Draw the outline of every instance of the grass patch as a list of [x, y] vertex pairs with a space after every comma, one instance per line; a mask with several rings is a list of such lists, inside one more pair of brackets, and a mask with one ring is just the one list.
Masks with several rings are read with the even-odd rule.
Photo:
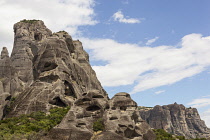
[[40, 20], [34, 20], [36, 19], [31, 20], [28, 20], [24, 19], [24, 20], [19, 21], [21, 22], [28, 23], [32, 24]]
[[[173, 136], [173, 135], [166, 132], [165, 130], [161, 129], [153, 129], [154, 133], [155, 131], [156, 136], [156, 140], [189, 140], [184, 138], [186, 137], [182, 136]], [[197, 138], [195, 139], [189, 139], [192, 140], [207, 140], [204, 138]]]
[[45, 115], [47, 114], [43, 112], [35, 112], [31, 114], [27, 115], [22, 115], [18, 117], [9, 118], [4, 120], [1, 120], [0, 123], [0, 140], [11, 140], [15, 138], [20, 138], [20, 139], [24, 138], [28, 138], [27, 139], [35, 135], [40, 133], [49, 131], [52, 128], [61, 122], [62, 119], [66, 114], [70, 108], [71, 107], [68, 107], [64, 108], [54, 108], [49, 110], [50, 114], [49, 115]]

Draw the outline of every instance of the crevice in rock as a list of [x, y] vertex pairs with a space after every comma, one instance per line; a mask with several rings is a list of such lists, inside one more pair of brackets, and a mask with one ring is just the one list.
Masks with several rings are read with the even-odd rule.
[[61, 107], [66, 107], [67, 105], [59, 98], [61, 97], [54, 97], [56, 98], [52, 98], [54, 99], [49, 102], [49, 103], [53, 105], [55, 105]]
[[105, 98], [101, 95], [93, 95], [92, 98]]
[[87, 93], [83, 93], [82, 96], [88, 95], [87, 94]]
[[87, 106], [86, 111], [96, 111], [102, 109], [100, 107], [96, 105], [93, 105], [88, 107]]

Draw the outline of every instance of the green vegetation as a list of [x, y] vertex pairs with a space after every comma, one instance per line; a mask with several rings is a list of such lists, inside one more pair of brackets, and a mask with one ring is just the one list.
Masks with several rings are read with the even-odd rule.
[[98, 120], [93, 123], [93, 129], [95, 132], [99, 131], [103, 131], [104, 129], [104, 125], [103, 120], [104, 119], [100, 118]]
[[30, 139], [28, 138], [34, 137], [39, 134], [39, 135], [45, 133], [55, 126], [56, 125], [60, 123], [62, 119], [68, 111], [70, 108], [71, 107], [68, 107], [64, 108], [54, 108], [49, 110], [50, 114], [49, 115], [45, 115], [47, 114], [43, 112], [35, 112], [31, 114], [27, 115], [22, 115], [18, 117], [9, 118], [4, 120], [1, 120], [0, 123], [0, 140], [12, 140], [15, 138], [21, 138], [19, 139], [25, 138]]
[[153, 129], [153, 130], [155, 133], [157, 138], [155, 139], [158, 140], [175, 140], [177, 139], [173, 137], [172, 134], [167, 133], [165, 130], [161, 129]]
[[[161, 129], [153, 129], [153, 130], [155, 133], [157, 137], [156, 140], [177, 140], [175, 139], [182, 140], [188, 140], [184, 138], [186, 137], [182, 136], [173, 136], [173, 135], [166, 132], [165, 130]], [[207, 140], [204, 138], [197, 138], [195, 139], [189, 139], [192, 140]]]
[[34, 20], [36, 19], [31, 20], [28, 20], [24, 19], [24, 20], [19, 21], [21, 22], [28, 23], [32, 24], [40, 20]]
[[63, 30], [61, 31], [56, 32], [59, 33], [66, 33], [67, 35], [67, 32]]

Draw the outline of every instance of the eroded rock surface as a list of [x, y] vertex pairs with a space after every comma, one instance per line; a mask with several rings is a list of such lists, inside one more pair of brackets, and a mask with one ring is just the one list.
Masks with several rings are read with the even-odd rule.
[[206, 126], [204, 121], [202, 120], [201, 119], [196, 108], [186, 108], [184, 105], [175, 103], [173, 104], [161, 106], [158, 105], [153, 108], [144, 108], [140, 109], [140, 114], [142, 118], [143, 119], [147, 121], [147, 122], [152, 128], [157, 129], [163, 129], [172, 134], [183, 136], [184, 136], [189, 139], [192, 138], [200, 137], [201, 138], [205, 138], [210, 137], [210, 129]]
[[[48, 112], [50, 108], [71, 106], [71, 108], [59, 125], [53, 128], [46, 137], [42, 138], [45, 140], [61, 139], [82, 140], [88, 140], [93, 139], [93, 123], [99, 119], [102, 119], [105, 127], [104, 131], [95, 137], [98, 140], [102, 139], [113, 140], [118, 139], [151, 140], [155, 139], [155, 135], [146, 122], [142, 120], [136, 109], [137, 105], [130, 97], [129, 93], [118, 93], [110, 100], [106, 92], [103, 88], [98, 80], [94, 71], [89, 64], [89, 56], [84, 50], [82, 44], [79, 40], [72, 40], [71, 36], [66, 31], [61, 31], [53, 34], [44, 24], [42, 21], [36, 20], [28, 21], [24, 20], [15, 24], [14, 27], [15, 36], [14, 47], [10, 58], [5, 48], [3, 49], [0, 61], [0, 78], [9, 76], [7, 81], [3, 80], [0, 83], [0, 95], [2, 98], [1, 107], [5, 108], [9, 101], [8, 97], [16, 97], [12, 104], [9, 104], [12, 110], [7, 114], [2, 114], [1, 108], [0, 116], [13, 117], [38, 111]], [[6, 84], [10, 84], [9, 88]]]
[[[110, 132], [114, 132], [125, 138], [129, 139], [138, 140], [144, 139], [153, 140], [155, 139], [155, 136], [149, 125], [141, 118], [137, 109], [137, 103], [131, 99], [129, 94], [124, 92], [120, 92], [122, 93], [117, 93], [109, 102], [110, 109], [107, 109], [104, 116], [105, 122], [105, 130]], [[105, 135], [112, 135], [112, 133], [108, 133]]]

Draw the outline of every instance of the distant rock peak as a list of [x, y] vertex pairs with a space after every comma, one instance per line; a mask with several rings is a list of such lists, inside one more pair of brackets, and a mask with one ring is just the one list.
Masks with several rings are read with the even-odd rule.
[[1, 59], [8, 58], [9, 58], [9, 54], [7, 48], [5, 47], [3, 47], [1, 53]]
[[201, 138], [208, 138], [210, 135], [210, 129], [205, 125], [204, 121], [202, 121], [196, 108], [186, 108], [184, 105], [175, 103], [173, 104], [161, 106], [158, 105], [151, 109], [143, 108], [140, 109], [140, 114], [143, 119], [147, 121], [147, 122], [152, 128], [157, 129], [163, 129], [172, 134], [183, 136], [184, 136], [188, 139], [200, 137]]

